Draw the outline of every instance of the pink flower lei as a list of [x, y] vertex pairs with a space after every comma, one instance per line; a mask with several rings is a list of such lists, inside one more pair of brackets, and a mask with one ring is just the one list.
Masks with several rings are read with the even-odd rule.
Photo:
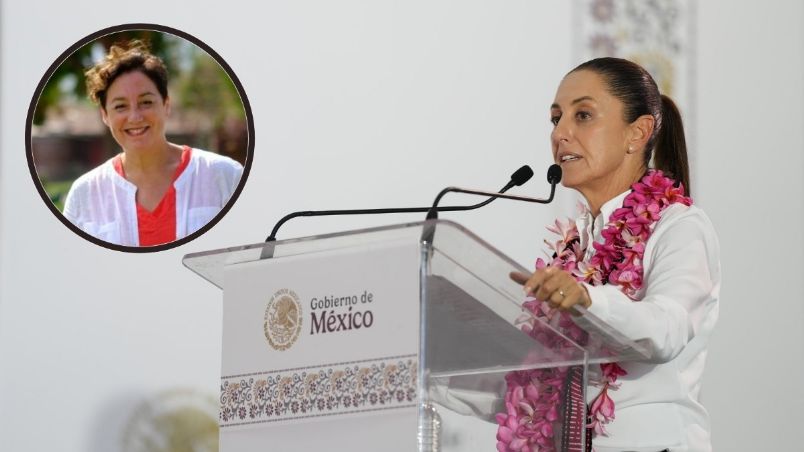
[[[592, 285], [615, 284], [633, 301], [637, 301], [636, 296], [643, 283], [643, 259], [646, 243], [665, 209], [675, 203], [692, 205], [691, 198], [684, 196], [684, 188], [658, 170], [649, 170], [643, 178], [632, 186], [632, 191], [626, 197], [622, 207], [615, 210], [601, 233], [604, 241], [591, 243], [595, 250], [588, 262], [584, 261], [585, 250], [581, 249], [578, 228], [573, 220], [563, 223], [557, 220], [548, 230], [560, 236], [556, 242], [544, 241], [555, 254], [549, 264], [540, 258], [536, 262], [537, 269], [552, 265], [573, 274], [578, 281]], [[506, 376], [505, 413], [498, 413], [497, 448], [499, 452], [541, 451], [552, 452], [556, 450], [555, 425], [560, 418], [559, 408], [565, 395], [568, 367], [511, 372]], [[529, 313], [522, 330], [546, 345], [561, 346], [550, 343], [553, 336], [544, 333], [542, 321], [559, 328], [575, 341], [583, 341], [586, 333], [572, 321], [571, 315], [549, 307], [547, 303], [534, 299], [528, 299], [522, 305]], [[601, 364], [600, 380], [592, 383], [602, 388], [589, 407], [586, 427], [592, 431], [593, 436], [607, 435], [604, 425], [614, 420], [615, 406], [607, 391], [618, 389], [617, 378], [627, 374], [617, 363]]]

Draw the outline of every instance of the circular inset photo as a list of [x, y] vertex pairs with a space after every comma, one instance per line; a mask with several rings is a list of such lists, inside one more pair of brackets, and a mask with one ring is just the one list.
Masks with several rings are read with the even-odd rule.
[[246, 95], [234, 72], [216, 52], [196, 38], [178, 30], [155, 24], [129, 24], [108, 28], [89, 35], [65, 51], [44, 74], [30, 103], [26, 132], [26, 149], [31, 175], [45, 203], [62, 222], [80, 236], [96, 244], [119, 251], [138, 252], [162, 251], [191, 241], [213, 227], [233, 206], [247, 179], [253, 157], [254, 123]]

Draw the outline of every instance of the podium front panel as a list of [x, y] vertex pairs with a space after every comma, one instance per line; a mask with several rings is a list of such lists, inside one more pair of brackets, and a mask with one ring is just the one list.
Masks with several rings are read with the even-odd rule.
[[362, 451], [377, 450], [412, 451], [416, 446], [418, 335], [419, 313], [419, 244], [408, 240], [386, 240], [353, 247], [320, 250], [273, 259], [266, 259], [227, 265], [224, 270], [223, 348], [221, 388], [221, 452], [235, 452], [257, 450], [308, 451], [320, 448]]

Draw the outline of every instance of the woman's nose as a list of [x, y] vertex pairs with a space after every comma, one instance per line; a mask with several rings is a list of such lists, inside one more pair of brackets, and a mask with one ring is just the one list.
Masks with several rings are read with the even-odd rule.
[[551, 140], [556, 146], [562, 141], [566, 141], [568, 142], [571, 136], [571, 133], [567, 125], [563, 120], [559, 120], [557, 124], [555, 125], [551, 134]]
[[136, 121], [141, 120], [143, 116], [142, 112], [139, 106], [135, 106], [129, 110], [129, 120], [133, 122]]

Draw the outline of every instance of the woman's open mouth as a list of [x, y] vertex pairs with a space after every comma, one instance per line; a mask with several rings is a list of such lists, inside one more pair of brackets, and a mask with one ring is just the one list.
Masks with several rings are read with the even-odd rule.
[[140, 136], [144, 134], [149, 128], [148, 126], [144, 126], [142, 127], [125, 129], [125, 133], [131, 136]]

